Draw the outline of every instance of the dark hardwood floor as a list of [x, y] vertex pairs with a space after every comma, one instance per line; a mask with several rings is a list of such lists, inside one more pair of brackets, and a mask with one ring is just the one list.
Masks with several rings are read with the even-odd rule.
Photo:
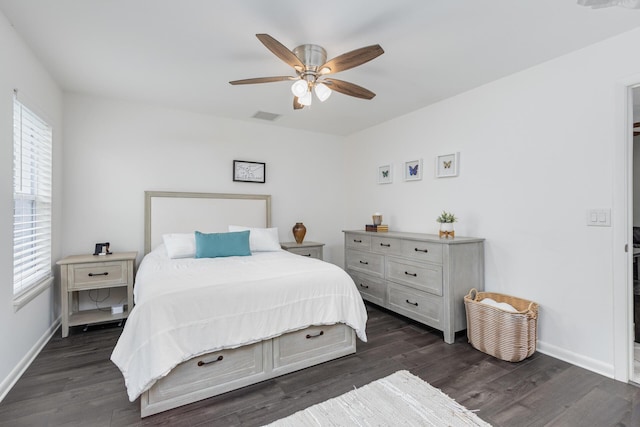
[[444, 344], [441, 333], [374, 306], [368, 304], [369, 319], [367, 329], [368, 343], [358, 342], [358, 352], [353, 355], [143, 419], [139, 419], [139, 402], [130, 403], [127, 398], [121, 373], [108, 359], [120, 333], [120, 327], [95, 327], [85, 332], [75, 327], [68, 338], [62, 339], [59, 332], [48, 344], [0, 405], [0, 426], [260, 426], [403, 369], [408, 370], [441, 390], [495, 426], [640, 426], [640, 388], [618, 382], [539, 353], [519, 363], [504, 362], [473, 349], [461, 334], [452, 345]]

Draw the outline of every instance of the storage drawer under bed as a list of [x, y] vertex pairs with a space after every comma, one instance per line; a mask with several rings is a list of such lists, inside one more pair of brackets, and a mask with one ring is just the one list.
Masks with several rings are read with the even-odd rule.
[[342, 323], [333, 325], [312, 326], [303, 330], [292, 332], [275, 338], [233, 349], [217, 351], [185, 361], [177, 366], [166, 376], [157, 381], [152, 387], [141, 395], [141, 416], [144, 417], [193, 402], [217, 395], [343, 356], [354, 353], [356, 349], [356, 339], [354, 330]]

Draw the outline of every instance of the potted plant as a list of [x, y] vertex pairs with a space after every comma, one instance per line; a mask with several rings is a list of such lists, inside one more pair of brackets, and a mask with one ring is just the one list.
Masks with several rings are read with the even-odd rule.
[[456, 236], [455, 235], [453, 223], [457, 221], [458, 219], [454, 214], [449, 212], [443, 211], [436, 219], [437, 222], [440, 223], [439, 237], [443, 237], [443, 236], [447, 238]]

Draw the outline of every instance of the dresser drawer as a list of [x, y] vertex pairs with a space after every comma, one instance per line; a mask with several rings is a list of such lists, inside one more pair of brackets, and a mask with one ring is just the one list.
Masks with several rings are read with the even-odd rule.
[[377, 254], [348, 249], [346, 253], [346, 264], [348, 269], [382, 278], [384, 277], [384, 256]]
[[371, 244], [371, 235], [363, 235], [359, 234], [347, 233], [345, 236], [345, 244], [348, 249], [358, 249], [367, 251], [370, 250]]
[[438, 329], [442, 330], [443, 324], [443, 316], [444, 310], [442, 297], [435, 296], [409, 287], [392, 283], [389, 283], [388, 287], [389, 295], [389, 301], [388, 302], [389, 308], [399, 313]]
[[392, 238], [379, 236], [371, 236], [371, 251], [373, 252], [385, 254], [393, 254], [397, 255], [401, 254], [401, 240], [396, 238]]
[[417, 262], [400, 258], [387, 257], [387, 279], [402, 284], [437, 295], [442, 296], [442, 266], [440, 265]]
[[404, 256], [415, 259], [441, 264], [443, 261], [443, 249], [441, 244], [409, 240], [402, 240], [401, 247], [401, 254]]
[[94, 263], [76, 264], [68, 265], [68, 291], [74, 291], [86, 289], [94, 289], [102, 287], [110, 287], [120, 285], [126, 286], [128, 282], [128, 274], [127, 261], [107, 261]]
[[386, 284], [383, 278], [377, 278], [357, 273], [349, 272], [358, 290], [363, 298], [368, 301], [384, 306], [386, 301]]

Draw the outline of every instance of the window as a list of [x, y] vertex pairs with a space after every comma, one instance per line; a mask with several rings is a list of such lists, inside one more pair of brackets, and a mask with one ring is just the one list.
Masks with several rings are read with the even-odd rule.
[[[14, 177], [13, 188], [14, 210], [13, 262], [14, 284], [14, 306], [24, 304], [52, 282], [51, 253], [52, 149], [52, 130], [49, 125], [14, 97]], [[26, 296], [27, 300], [21, 303], [15, 303]]]

